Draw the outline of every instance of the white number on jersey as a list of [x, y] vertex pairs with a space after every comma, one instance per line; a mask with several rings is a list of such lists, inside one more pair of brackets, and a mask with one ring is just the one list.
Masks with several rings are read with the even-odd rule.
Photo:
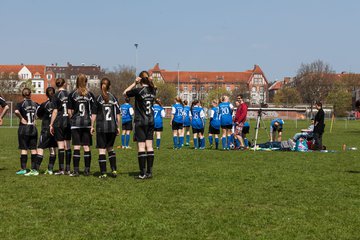
[[106, 115], [105, 117], [106, 121], [111, 121], [111, 108], [109, 107], [105, 107]]
[[85, 116], [85, 110], [86, 112], [85, 108], [85, 104], [84, 103], [80, 103], [79, 106], [80, 117], [81, 115], [82, 117]]
[[67, 117], [68, 116], [67, 105], [68, 104], [64, 103], [62, 105], [64, 110], [63, 117]]
[[28, 112], [30, 113], [27, 113], [27, 123], [28, 125], [32, 125], [34, 122], [34, 115], [36, 114], [32, 113]]
[[146, 101], [146, 115], [149, 115], [151, 112], [151, 101]]

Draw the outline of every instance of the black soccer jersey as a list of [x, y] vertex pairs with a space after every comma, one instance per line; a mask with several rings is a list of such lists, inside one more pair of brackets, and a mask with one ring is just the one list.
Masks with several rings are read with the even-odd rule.
[[72, 116], [70, 120], [71, 128], [71, 129], [78, 128], [90, 128], [91, 126], [91, 111], [95, 102], [95, 98], [93, 94], [89, 92], [84, 96], [80, 95], [77, 90], [75, 90], [69, 94], [68, 103], [68, 109], [70, 109], [74, 111]]
[[27, 122], [27, 124], [23, 124], [20, 120], [18, 132], [20, 135], [33, 136], [37, 134], [37, 130], [34, 124], [35, 120], [36, 113], [38, 108], [38, 104], [29, 99], [25, 99], [24, 101], [17, 104], [16, 108], [20, 113], [23, 119], [24, 118]]
[[51, 120], [51, 116], [54, 108], [52, 102], [49, 100], [47, 100], [47, 101], [41, 104], [37, 112], [37, 114], [38, 118], [42, 119], [42, 132], [47, 131], [49, 131], [50, 127], [49, 127]]
[[4, 98], [0, 97], [0, 105], [3, 109], [7, 104]]
[[96, 99], [95, 103], [93, 106], [92, 113], [97, 115], [96, 120], [96, 131], [98, 132], [109, 133], [116, 133], [117, 131], [117, 127], [118, 125], [116, 116], [121, 113], [120, 112], [119, 105], [117, 100], [111, 93], [107, 93], [109, 94], [109, 101], [110, 102], [106, 103], [103, 98], [100, 94]]
[[156, 92], [154, 88], [153, 90], [147, 86], [143, 86], [139, 88], [134, 88], [131, 90], [127, 92], [127, 96], [130, 97], [135, 97], [135, 115], [134, 120], [135, 124], [142, 125], [154, 125], [153, 108], [152, 109], [156, 94]]
[[54, 127], [58, 127], [65, 128], [69, 126], [70, 124], [67, 108], [68, 98], [69, 93], [65, 90], [60, 90], [53, 96], [52, 101], [53, 108], [58, 110], [58, 112], [56, 118], [54, 122]]

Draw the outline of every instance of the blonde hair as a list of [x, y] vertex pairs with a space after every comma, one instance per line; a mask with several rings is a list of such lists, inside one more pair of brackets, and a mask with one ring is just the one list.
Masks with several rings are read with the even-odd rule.
[[79, 74], [76, 80], [76, 86], [78, 93], [82, 96], [83, 96], [87, 95], [88, 91], [86, 86], [87, 84], [87, 80], [86, 75], [82, 74]]

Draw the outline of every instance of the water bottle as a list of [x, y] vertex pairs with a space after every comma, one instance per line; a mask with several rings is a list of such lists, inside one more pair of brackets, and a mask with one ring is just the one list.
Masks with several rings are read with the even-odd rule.
[[346, 149], [349, 150], [353, 150], [353, 151], [357, 150], [357, 147], [350, 147]]

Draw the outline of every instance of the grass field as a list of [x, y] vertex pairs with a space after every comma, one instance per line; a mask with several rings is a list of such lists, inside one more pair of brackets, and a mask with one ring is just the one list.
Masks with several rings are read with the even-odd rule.
[[[121, 173], [116, 179], [99, 179], [95, 176], [74, 178], [42, 175], [35, 177], [16, 176], [15, 172], [19, 167], [19, 154], [17, 148], [17, 128], [0, 128], [0, 176], [1, 184], [0, 205], [0, 239], [7, 239], [360, 239], [360, 151], [341, 151], [342, 144], [360, 148], [360, 121], [349, 121], [346, 126], [344, 121], [337, 121], [330, 135], [328, 122], [323, 143], [330, 149], [339, 151], [335, 153], [255, 152], [245, 151], [196, 150], [192, 149], [172, 150], [172, 142], [170, 128], [166, 124], [161, 150], [155, 152], [154, 179], [143, 181], [134, 180], [133, 176], [138, 170], [135, 146], [132, 150], [117, 150], [118, 167]], [[294, 133], [307, 126], [308, 122], [299, 122], [295, 130], [295, 122], [287, 121], [284, 132], [284, 139], [291, 137]], [[92, 172], [98, 172], [97, 151], [93, 149]], [[260, 130], [260, 142], [266, 141], [265, 130]], [[254, 122], [251, 122], [250, 139], [253, 135]], [[41, 168], [45, 169], [48, 161], [47, 156]], [[120, 143], [119, 137], [116, 144]]]

